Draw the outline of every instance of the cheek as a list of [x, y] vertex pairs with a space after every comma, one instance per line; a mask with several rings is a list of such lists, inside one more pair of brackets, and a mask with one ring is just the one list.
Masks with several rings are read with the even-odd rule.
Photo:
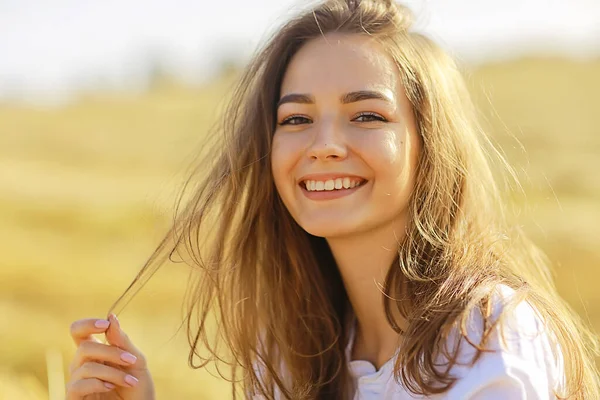
[[284, 182], [287, 180], [293, 180], [294, 178], [291, 171], [292, 171], [297, 159], [297, 147], [289, 137], [282, 137], [281, 135], [276, 134], [273, 138], [271, 149], [271, 165], [273, 177], [277, 188], [279, 192], [285, 187]]
[[391, 206], [395, 204], [404, 205], [413, 187], [414, 165], [415, 145], [410, 134], [403, 128], [380, 132], [376, 137], [372, 137], [361, 144], [362, 156], [373, 172], [375, 180], [375, 195], [377, 203], [382, 202]]
[[372, 169], [376, 179], [380, 180], [387, 179], [401, 172], [403, 163], [405, 158], [404, 145], [405, 137], [392, 129], [385, 131], [380, 131], [372, 135], [367, 135], [361, 138], [356, 148], [358, 149], [361, 157]]
[[408, 200], [414, 188], [414, 180], [416, 175], [417, 163], [417, 159], [419, 155], [419, 145], [414, 135], [407, 133], [401, 136], [397, 146], [395, 157], [390, 159], [390, 171], [394, 171], [393, 175], [390, 175], [390, 180], [393, 180], [394, 196], [401, 204], [405, 204]]
[[284, 165], [281, 164], [285, 161], [285, 157], [282, 154], [282, 149], [278, 140], [274, 137], [272, 144], [270, 156], [271, 162], [271, 166], [272, 174], [276, 188], [277, 188], [278, 192], [280, 191], [280, 178]]

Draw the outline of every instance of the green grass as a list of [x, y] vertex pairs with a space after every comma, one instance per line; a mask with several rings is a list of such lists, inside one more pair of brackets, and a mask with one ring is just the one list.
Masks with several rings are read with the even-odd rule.
[[[87, 95], [74, 105], [52, 111], [4, 105], [0, 109], [0, 239], [4, 253], [0, 261], [0, 315], [4, 316], [0, 329], [0, 398], [39, 399], [48, 397], [46, 353], [49, 349], [62, 353], [65, 375], [75, 348], [68, 334], [70, 322], [81, 317], [104, 317], [108, 307], [127, 286], [168, 227], [174, 198], [184, 177], [184, 171], [203, 134], [216, 118], [228, 81], [224, 80], [200, 89], [164, 85], [142, 96], [112, 95]], [[600, 116], [595, 110], [600, 89], [600, 61], [581, 63], [555, 59], [521, 61], [483, 67], [469, 74], [469, 84], [493, 134], [519, 172], [527, 194], [518, 200], [523, 206], [522, 223], [555, 262], [555, 275], [560, 292], [598, 332], [600, 328], [600, 295], [598, 291], [600, 251], [596, 242], [600, 236], [600, 179], [596, 175], [600, 145]], [[119, 317], [125, 330], [149, 358], [160, 398], [195, 399], [225, 398], [229, 393], [229, 384], [211, 376], [216, 370], [191, 370], [187, 365], [188, 345], [183, 331], [176, 334], [188, 271], [180, 264], [166, 264]]]

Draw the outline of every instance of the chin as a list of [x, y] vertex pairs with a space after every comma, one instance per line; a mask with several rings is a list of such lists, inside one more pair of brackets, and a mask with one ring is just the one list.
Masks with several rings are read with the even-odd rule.
[[309, 221], [311, 222], [305, 221], [299, 224], [306, 232], [314, 236], [326, 238], [331, 238], [350, 235], [359, 231], [358, 227], [347, 220], [343, 222], [337, 221]]

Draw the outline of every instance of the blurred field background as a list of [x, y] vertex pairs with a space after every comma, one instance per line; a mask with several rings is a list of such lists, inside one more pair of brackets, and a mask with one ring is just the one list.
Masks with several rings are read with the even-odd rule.
[[[206, 87], [193, 89], [164, 81], [143, 95], [89, 95], [72, 105], [50, 111], [7, 105], [0, 107], [0, 242], [3, 248], [0, 263], [0, 305], [3, 321], [0, 327], [0, 398], [47, 398], [47, 351], [58, 351], [64, 357], [65, 367], [75, 351], [67, 330], [71, 322], [82, 317], [104, 317], [109, 306], [127, 286], [169, 225], [175, 196], [184, 176], [185, 161], [218, 113], [219, 98], [223, 100], [232, 77], [225, 77]], [[521, 176], [526, 195], [521, 197], [523, 223], [555, 262], [556, 282], [561, 293], [599, 332], [600, 326], [599, 260], [600, 182], [598, 178], [600, 143], [598, 96], [600, 92], [600, 61], [582, 63], [557, 59], [525, 59], [477, 68], [468, 78], [474, 95], [493, 130], [493, 134]], [[192, 371], [187, 365], [187, 343], [182, 330], [176, 335], [187, 269], [180, 264], [166, 264], [121, 314], [122, 324], [150, 360], [160, 398], [187, 399], [224, 398], [229, 386], [202, 370]], [[23, 390], [22, 395], [7, 395], [13, 390]]]
[[[173, 215], [173, 207], [190, 160], [227, 97], [227, 91], [236, 76], [236, 70], [227, 69], [207, 84], [193, 86], [159, 74], [146, 90], [134, 92], [108, 90], [82, 92], [77, 100], [59, 107], [41, 107], [8, 101], [0, 102], [0, 394], [1, 399], [58, 399], [75, 349], [68, 328], [75, 319], [106, 316], [107, 309], [126, 288], [168, 228]], [[466, 78], [493, 140], [498, 143], [517, 171], [525, 193], [515, 193], [521, 222], [553, 261], [556, 284], [561, 294], [596, 332], [600, 332], [600, 293], [597, 288], [600, 277], [600, 177], [600, 58], [528, 57], [473, 65]], [[230, 384], [217, 378], [215, 369], [193, 370], [187, 365], [188, 347], [184, 329], [177, 331], [183, 317], [181, 309], [188, 270], [184, 264], [165, 264], [119, 316], [123, 328], [148, 357], [159, 399], [221, 399], [230, 397]]]

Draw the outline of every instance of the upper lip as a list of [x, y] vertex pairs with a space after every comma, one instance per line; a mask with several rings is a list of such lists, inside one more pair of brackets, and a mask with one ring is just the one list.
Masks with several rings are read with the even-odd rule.
[[321, 181], [334, 180], [340, 178], [349, 177], [347, 178], [365, 180], [367, 179], [353, 174], [345, 173], [322, 173], [320, 174], [311, 174], [302, 176], [298, 181], [300, 183], [308, 180]]

